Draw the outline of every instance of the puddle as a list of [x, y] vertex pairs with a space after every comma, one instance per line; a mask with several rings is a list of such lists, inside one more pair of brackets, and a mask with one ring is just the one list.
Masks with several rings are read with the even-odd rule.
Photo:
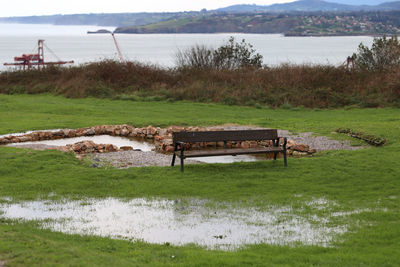
[[204, 157], [194, 157], [189, 159], [193, 160], [206, 163], [224, 163], [243, 162], [251, 162], [263, 160], [271, 160], [271, 157], [260, 155], [243, 155], [231, 156], [227, 156]]
[[13, 136], [20, 136], [36, 132], [57, 132], [61, 130], [62, 129], [52, 129], [50, 130], [38, 130], [30, 131], [15, 133], [0, 135], [0, 138], [4, 137]]
[[339, 236], [346, 231], [347, 225], [332, 226], [329, 222], [329, 217], [320, 217], [312, 213], [309, 218], [295, 214], [291, 207], [280, 207], [272, 206], [266, 210], [261, 211], [254, 208], [234, 208], [225, 203], [218, 204], [214, 209], [208, 206], [206, 200], [178, 200], [174, 201], [162, 199], [150, 200], [140, 198], [127, 201], [111, 198], [106, 199], [89, 199], [78, 201], [66, 201], [52, 202], [42, 200], [18, 203], [0, 203], [0, 217], [11, 219], [31, 221], [38, 220], [42, 228], [70, 234], [93, 235], [134, 241], [141, 240], [149, 243], [162, 244], [183, 245], [193, 243], [211, 249], [233, 250], [251, 244], [257, 244], [262, 243], [276, 245], [313, 245], [327, 247]]
[[148, 142], [143, 141], [139, 140], [135, 140], [123, 137], [114, 136], [106, 135], [99, 135], [97, 136], [85, 136], [72, 138], [68, 138], [52, 140], [47, 140], [10, 144], [7, 146], [11, 146], [30, 145], [38, 145], [61, 146], [65, 146], [68, 144], [72, 144], [86, 140], [90, 140], [97, 144], [113, 144], [119, 148], [122, 146], [130, 146], [135, 149], [139, 149], [143, 151], [151, 151], [154, 147], [154, 145]]

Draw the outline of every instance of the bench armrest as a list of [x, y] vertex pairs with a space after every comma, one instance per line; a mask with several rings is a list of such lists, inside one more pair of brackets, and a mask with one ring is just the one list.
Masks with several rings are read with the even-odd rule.
[[174, 145], [174, 151], [178, 151], [178, 146], [180, 146], [180, 150], [183, 151], [184, 149], [185, 143], [183, 142], [175, 142]]
[[287, 142], [287, 138], [285, 137], [278, 137], [278, 139], [283, 139], [284, 141], [282, 146], [284, 146], [282, 147], [286, 149]]

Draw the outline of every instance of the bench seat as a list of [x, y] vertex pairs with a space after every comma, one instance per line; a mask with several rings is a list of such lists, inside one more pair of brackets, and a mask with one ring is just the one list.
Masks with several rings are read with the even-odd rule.
[[[216, 156], [233, 155], [258, 154], [263, 154], [274, 153], [274, 160], [276, 160], [278, 153], [283, 152], [284, 164], [287, 167], [287, 152], [286, 150], [287, 138], [278, 136], [278, 131], [275, 129], [260, 129], [258, 130], [244, 130], [222, 131], [208, 131], [186, 132], [187, 131], [179, 132], [173, 132], [173, 137], [174, 151], [171, 166], [174, 166], [176, 157], [180, 158], [182, 173], [184, 170], [184, 158], [205, 157]], [[257, 141], [261, 141], [264, 140], [272, 140], [272, 146], [268, 147], [244, 148], [234, 148], [228, 149], [228, 142]], [[195, 143], [197, 142], [204, 142], [213, 143], [224, 142], [224, 149], [186, 150], [185, 143]]]
[[[231, 155], [236, 156], [234, 155], [256, 154], [263, 154], [273, 152], [284, 152], [284, 149], [280, 147], [266, 147], [262, 148], [253, 148], [245, 149], [241, 148], [227, 149], [217, 149], [211, 150], [209, 149], [201, 150], [185, 151], [183, 158], [201, 157], [216, 156]], [[182, 155], [178, 154], [176, 155], [179, 157]]]

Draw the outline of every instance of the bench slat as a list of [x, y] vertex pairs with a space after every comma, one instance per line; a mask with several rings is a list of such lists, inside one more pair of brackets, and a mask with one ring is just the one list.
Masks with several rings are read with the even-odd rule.
[[[283, 152], [284, 150], [283, 148], [279, 147], [266, 147], [264, 148], [260, 148], [240, 149], [242, 148], [236, 149], [219, 149], [211, 150], [185, 151], [184, 156], [184, 158], [199, 157], [215, 156], [230, 155], [234, 155], [255, 154], [262, 154], [272, 152]], [[180, 157], [179, 153], [177, 156]]]
[[196, 142], [207, 142], [230, 141], [249, 141], [270, 140], [278, 138], [278, 134], [276, 129], [264, 129], [260, 130], [251, 130], [221, 131], [210, 131], [188, 132], [173, 132], [173, 142], [187, 142], [191, 143]]

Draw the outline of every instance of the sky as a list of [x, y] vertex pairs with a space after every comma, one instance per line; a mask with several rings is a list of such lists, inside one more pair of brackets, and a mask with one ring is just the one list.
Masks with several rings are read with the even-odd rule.
[[22, 16], [39, 15], [67, 14], [84, 13], [109, 13], [132, 12], [156, 12], [201, 10], [202, 8], [211, 9], [237, 4], [248, 4], [269, 5], [275, 3], [281, 3], [292, 2], [295, 0], [0, 0], [1, 5], [0, 12], [0, 17]]

